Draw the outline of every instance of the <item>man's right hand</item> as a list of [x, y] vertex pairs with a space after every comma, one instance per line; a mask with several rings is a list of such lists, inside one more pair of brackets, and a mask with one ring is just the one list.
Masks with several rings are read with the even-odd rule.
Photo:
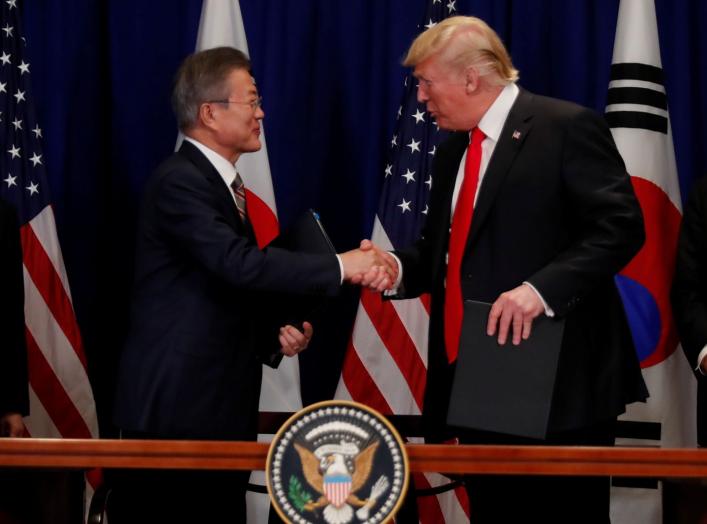
[[363, 240], [360, 248], [340, 254], [344, 270], [344, 280], [354, 284], [361, 284], [372, 290], [380, 292], [391, 288], [397, 279], [397, 265], [390, 255], [382, 251], [368, 240]]

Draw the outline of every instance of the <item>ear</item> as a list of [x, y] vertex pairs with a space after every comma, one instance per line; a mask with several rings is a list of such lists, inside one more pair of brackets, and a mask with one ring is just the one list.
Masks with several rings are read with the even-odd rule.
[[216, 121], [212, 106], [210, 103], [203, 103], [199, 106], [198, 115], [198, 120], [204, 127], [208, 128], [212, 128], [216, 125]]
[[465, 87], [467, 94], [471, 94], [475, 92], [479, 89], [480, 85], [480, 76], [478, 71], [476, 67], [472, 66], [468, 66], [464, 71]]

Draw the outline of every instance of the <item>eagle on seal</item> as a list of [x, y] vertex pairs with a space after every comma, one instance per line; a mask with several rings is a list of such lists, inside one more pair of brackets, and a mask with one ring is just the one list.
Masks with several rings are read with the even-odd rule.
[[360, 508], [356, 513], [356, 517], [361, 520], [367, 519], [369, 511], [383, 492], [388, 488], [389, 482], [385, 476], [381, 476], [372, 487], [369, 499], [360, 499], [356, 494], [366, 483], [370, 475], [375, 454], [380, 442], [376, 441], [357, 454], [353, 460], [353, 471], [349, 471], [345, 461], [344, 454], [335, 452], [327, 454], [320, 459], [311, 451], [298, 443], [293, 443], [300, 458], [304, 475], [307, 481], [321, 496], [314, 502], [310, 501], [304, 506], [304, 510], [311, 511], [324, 507], [323, 514], [326, 521], [330, 524], [345, 524], [353, 520], [353, 512], [352, 505]]

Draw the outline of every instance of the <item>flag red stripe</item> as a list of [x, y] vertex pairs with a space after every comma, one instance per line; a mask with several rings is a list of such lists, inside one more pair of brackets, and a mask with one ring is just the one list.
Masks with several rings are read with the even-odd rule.
[[362, 402], [384, 414], [391, 414], [392, 410], [360, 359], [351, 341], [347, 348], [345, 359], [342, 368], [342, 377], [347, 388], [353, 400], [358, 402]]
[[[426, 496], [416, 496], [419, 520], [421, 524], [426, 524], [445, 523], [445, 518], [437, 496], [430, 495]], [[432, 488], [423, 473], [412, 473], [411, 477], [416, 490], [422, 490]]]
[[470, 518], [470, 504], [466, 490], [464, 486], [457, 486], [454, 491], [457, 498], [462, 509], [467, 517]]
[[365, 290], [361, 291], [361, 303], [368, 314], [386, 348], [396, 363], [409, 386], [412, 395], [421, 411], [426, 383], [426, 367], [413, 341], [401, 321], [393, 305], [388, 301], [383, 301], [380, 294]]
[[254, 229], [257, 241], [259, 247], [262, 248], [271, 242], [279, 233], [279, 225], [277, 217], [267, 203], [262, 200], [258, 195], [250, 191], [246, 187], [246, 201], [248, 217], [252, 224]]
[[70, 299], [65, 290], [61, 280], [50, 259], [32, 228], [29, 224], [24, 224], [21, 228], [21, 237], [23, 253], [23, 262], [31, 278], [57, 323], [69, 341], [86, 371], [87, 366], [80, 334]]
[[27, 344], [29, 381], [35, 393], [42, 403], [63, 438], [92, 438], [89, 428], [52, 369], [31, 333], [27, 328], [25, 331]]
[[423, 306], [429, 315], [431, 311], [431, 296], [428, 292], [428, 294], [424, 294], [419, 297], [419, 299], [422, 303]]

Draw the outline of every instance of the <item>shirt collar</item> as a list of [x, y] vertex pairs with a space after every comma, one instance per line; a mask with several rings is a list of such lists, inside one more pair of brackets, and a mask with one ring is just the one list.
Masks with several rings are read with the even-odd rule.
[[222, 178], [228, 187], [230, 187], [236, 177], [236, 170], [235, 165], [225, 158], [208, 147], [194, 139], [189, 137], [185, 137], [185, 140], [189, 142], [199, 149], [206, 157]]
[[502, 130], [509, 113], [520, 91], [518, 87], [515, 83], [509, 83], [504, 88], [486, 112], [480, 121], [478, 126], [484, 133], [487, 138], [491, 138], [494, 142], [498, 142]]

